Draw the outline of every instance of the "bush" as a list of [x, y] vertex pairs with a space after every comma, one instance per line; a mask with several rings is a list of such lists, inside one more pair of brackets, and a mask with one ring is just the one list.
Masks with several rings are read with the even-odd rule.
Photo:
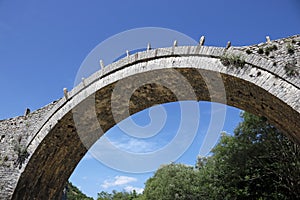
[[224, 54], [220, 59], [221, 63], [225, 66], [229, 66], [229, 65], [241, 68], [245, 65], [245, 60], [239, 55], [230, 55]]
[[299, 74], [298, 70], [297, 72], [297, 67], [294, 65], [290, 63], [287, 63], [284, 68], [285, 68], [286, 74], [289, 76], [298, 76]]
[[294, 54], [294, 46], [289, 43], [288, 43], [286, 47], [287, 48], [287, 52], [290, 54]]

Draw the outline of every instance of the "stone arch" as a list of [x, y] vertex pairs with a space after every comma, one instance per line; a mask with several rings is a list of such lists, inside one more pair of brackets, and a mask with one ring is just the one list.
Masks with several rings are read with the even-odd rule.
[[[65, 183], [78, 163], [87, 151], [81, 140], [90, 141], [90, 146], [110, 128], [117, 123], [112, 115], [111, 106], [111, 95], [117, 81], [136, 77], [141, 78], [153, 74], [159, 78], [173, 82], [174, 78], [170, 72], [175, 70], [186, 78], [194, 90], [198, 101], [202, 100], [219, 102], [245, 110], [258, 115], [264, 115], [276, 126], [288, 135], [291, 139], [300, 144], [300, 107], [299, 103], [300, 97], [300, 83], [296, 72], [291, 76], [285, 68], [289, 61], [281, 62], [275, 59], [290, 56], [281, 52], [277, 57], [271, 58], [267, 55], [260, 55], [257, 50], [260, 46], [233, 48], [226, 49], [217, 47], [195, 46], [186, 46], [151, 50], [137, 53], [110, 65], [92, 75], [57, 102], [40, 123], [27, 145], [30, 156], [22, 167], [17, 178], [17, 183], [12, 194], [12, 199], [59, 199]], [[177, 101], [176, 97], [169, 89], [157, 84], [149, 84], [136, 90], [130, 103], [130, 115], [156, 104]], [[218, 97], [218, 93], [209, 93], [208, 85], [204, 77], [210, 77], [212, 86], [215, 78], [222, 78], [226, 93], [226, 102], [223, 102], [222, 97]], [[80, 113], [83, 119], [79, 127], [74, 121], [74, 113]], [[86, 132], [86, 138], [80, 138], [77, 133], [77, 128], [84, 128]], [[285, 48], [281, 41], [275, 41], [278, 49]], [[119, 110], [120, 119], [125, 116], [125, 110]], [[240, 61], [245, 61], [242, 66], [238, 66]], [[97, 120], [91, 120], [96, 113]], [[293, 60], [300, 58], [294, 56]], [[298, 35], [294, 40], [299, 40]]]

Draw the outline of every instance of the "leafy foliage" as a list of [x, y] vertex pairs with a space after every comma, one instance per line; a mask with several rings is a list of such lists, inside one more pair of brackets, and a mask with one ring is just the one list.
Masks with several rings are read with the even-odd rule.
[[225, 66], [232, 66], [240, 68], [244, 67], [245, 63], [245, 61], [242, 57], [241, 55], [228, 54], [224, 54], [224, 55], [220, 57], [220, 59], [221, 63]]
[[150, 200], [154, 200], [158, 199], [162, 200], [175, 199], [198, 199], [199, 197], [198, 190], [199, 180], [199, 175], [198, 170], [195, 170], [194, 167], [188, 166], [181, 164], [171, 164], [159, 168], [153, 177], [147, 180], [146, 185], [144, 192], [145, 199]]
[[263, 53], [264, 52], [266, 56], [267, 54], [267, 57], [270, 53], [270, 52], [278, 50], [278, 48], [275, 44], [273, 45], [270, 46], [270, 45], [265, 48], [262, 52]]
[[293, 45], [290, 43], [288, 43], [286, 47], [287, 48], [287, 52], [290, 54], [294, 54], [295, 49]]
[[25, 163], [25, 161], [29, 156], [30, 155], [27, 150], [27, 147], [25, 147], [21, 146], [19, 143], [15, 145], [14, 149], [17, 153], [18, 156], [16, 162], [15, 160], [14, 165], [15, 167], [19, 166], [19, 169], [21, 169], [23, 164]]
[[98, 196], [97, 200], [141, 200], [143, 199], [141, 195], [142, 194], [137, 194], [135, 190], [134, 190], [131, 192], [122, 191], [124, 192], [118, 192], [114, 190], [113, 189], [112, 193], [105, 192], [103, 191], [99, 193], [98, 192]]
[[210, 178], [216, 193], [214, 198], [233, 199], [300, 199], [300, 148], [281, 133], [264, 118], [255, 116], [248, 113], [243, 113], [244, 121], [235, 130], [235, 135], [231, 136], [223, 134], [221, 141], [213, 150], [214, 156], [209, 159], [205, 168], [213, 166], [214, 171]]
[[88, 197], [84, 194], [75, 186], [70, 182], [68, 182], [67, 185], [66, 190], [67, 194], [67, 198], [65, 199], [70, 200], [93, 200], [93, 198], [89, 197]]
[[296, 65], [295, 65], [291, 63], [287, 63], [284, 68], [285, 68], [286, 74], [289, 76], [296, 76], [300, 74], [298, 73]]
[[263, 54], [264, 53], [264, 49], [263, 48], [259, 48], [257, 52], [260, 54]]
[[143, 194], [146, 199], [249, 199], [300, 199], [300, 147], [293, 143], [273, 126], [263, 117], [258, 117], [248, 113], [242, 113], [244, 120], [235, 130], [234, 137], [223, 133], [219, 143], [212, 151], [213, 155], [207, 158], [199, 157], [195, 168], [179, 164], [166, 165], [158, 170], [153, 177], [148, 180]]

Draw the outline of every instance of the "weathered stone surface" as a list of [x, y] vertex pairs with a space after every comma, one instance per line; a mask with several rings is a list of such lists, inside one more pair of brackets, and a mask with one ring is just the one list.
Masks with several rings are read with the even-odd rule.
[[[247, 47], [228, 47], [228, 49], [218, 47], [198, 46], [174, 46], [170, 48], [156, 49], [136, 53], [109, 65], [87, 78], [79, 85], [67, 94], [67, 98], [63, 98], [25, 116], [0, 121], [0, 199], [59, 199], [65, 183], [78, 163], [91, 145], [109, 129], [121, 120], [132, 114], [154, 105], [181, 100], [214, 101], [237, 107], [252, 113], [265, 116], [276, 126], [289, 136], [292, 140], [300, 144], [300, 83], [299, 79], [300, 53], [300, 35]], [[125, 97], [127, 91], [131, 91], [129, 103]], [[125, 91], [124, 95], [119, 91]], [[28, 157], [24, 156], [29, 153]]]

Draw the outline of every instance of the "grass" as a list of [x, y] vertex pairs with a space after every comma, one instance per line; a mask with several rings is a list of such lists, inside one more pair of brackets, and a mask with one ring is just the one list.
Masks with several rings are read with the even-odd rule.
[[263, 48], [259, 48], [257, 52], [260, 54], [263, 54], [264, 52]]
[[290, 63], [287, 63], [284, 68], [285, 68], [285, 69], [287, 76], [298, 76], [299, 74], [299, 72], [297, 70], [297, 66], [294, 65]]
[[290, 54], [294, 54], [294, 50], [295, 51], [293, 44], [292, 46], [291, 43], [288, 43], [286, 47], [287, 48], [287, 52]]
[[22, 147], [20, 144], [16, 144], [14, 149], [17, 153], [18, 157], [14, 164], [17, 168], [18, 165], [20, 170], [22, 166], [24, 164], [26, 159], [28, 158], [30, 154], [28, 152], [26, 147]]
[[266, 53], [264, 54], [268, 56], [269, 55], [271, 51], [275, 51], [279, 49], [278, 48], [275, 44], [271, 46], [267, 46], [264, 51]]
[[232, 55], [224, 54], [220, 59], [221, 63], [225, 66], [234, 66], [240, 68], [241, 68], [245, 65], [245, 61], [242, 57], [241, 55]]

